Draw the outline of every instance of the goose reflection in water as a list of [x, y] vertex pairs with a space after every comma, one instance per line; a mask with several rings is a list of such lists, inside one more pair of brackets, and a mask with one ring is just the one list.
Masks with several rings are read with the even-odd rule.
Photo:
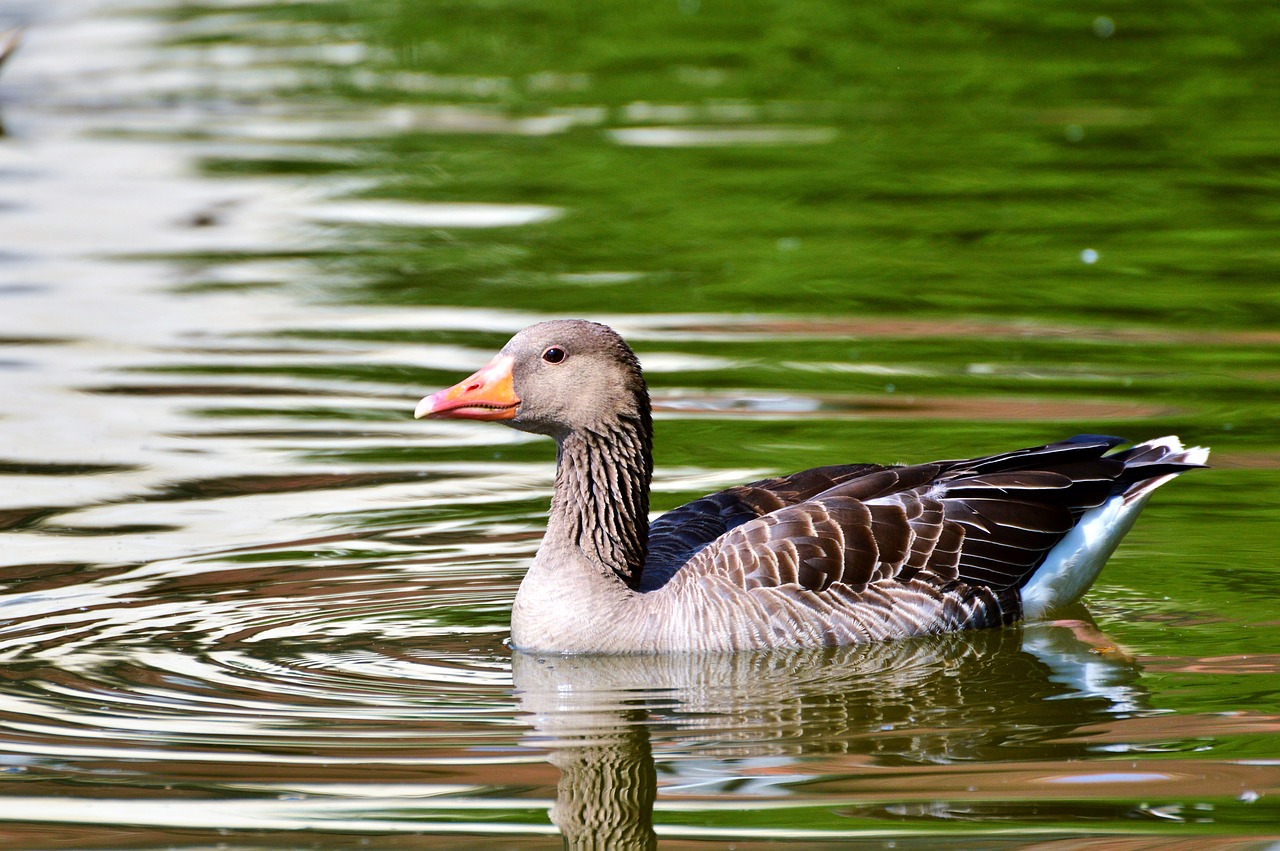
[[744, 776], [731, 770], [755, 759], [763, 784], [791, 759], [838, 754], [852, 770], [971, 762], [1072, 759], [1084, 756], [1090, 743], [1072, 736], [1083, 725], [1144, 710], [1146, 701], [1137, 665], [1087, 621], [1060, 622], [820, 650], [645, 656], [542, 656], [514, 653], [513, 675], [521, 706], [533, 728], [525, 743], [546, 750], [561, 773], [551, 817], [570, 848], [656, 848], [652, 813], [657, 792], [654, 741], [660, 758], [664, 739], [679, 739], [681, 751], [705, 754], [708, 760], [684, 759], [663, 764], [667, 789], [742, 783]]

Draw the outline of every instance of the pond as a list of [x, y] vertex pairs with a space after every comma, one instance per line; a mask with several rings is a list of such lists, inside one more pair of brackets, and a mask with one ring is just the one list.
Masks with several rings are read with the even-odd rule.
[[[1280, 841], [1280, 129], [1276, 9], [1181, 2], [1081, 8], [1079, 4], [735, 2], [618, 3], [181, 0], [15, 0], [0, 7], [0, 28], [25, 27], [0, 74], [0, 846], [18, 849], [651, 847], [882, 847], [1261, 848]], [[507, 647], [511, 601], [544, 527], [556, 449], [551, 442], [484, 423], [413, 421], [416, 400], [467, 375], [523, 325], [561, 315], [606, 321], [630, 339], [648, 372], [656, 410], [655, 510], [743, 481], [829, 463], [930, 461], [1036, 445], [1083, 431], [1211, 445], [1213, 465], [1160, 489], [1072, 621], [837, 650], [627, 659], [522, 657]]]

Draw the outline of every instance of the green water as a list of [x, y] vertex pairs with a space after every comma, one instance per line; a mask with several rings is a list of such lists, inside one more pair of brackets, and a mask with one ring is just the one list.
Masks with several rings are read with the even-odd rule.
[[[418, 304], [459, 304], [543, 311], [679, 311], [1021, 317], [1102, 324], [1133, 323], [1211, 329], [1275, 327], [1278, 305], [1276, 108], [1280, 93], [1270, 58], [1280, 21], [1273, 8], [1130, 3], [1109, 37], [1101, 12], [1063, 4], [972, 4], [947, 12], [923, 5], [689, 3], [635, 10], [631, 4], [367, 4], [286, 7], [267, 16], [313, 22], [332, 15], [331, 39], [348, 27], [371, 55], [351, 68], [311, 68], [298, 96], [314, 98], [317, 108], [403, 108], [403, 130], [340, 141], [349, 162], [215, 160], [210, 167], [224, 172], [357, 174], [377, 179], [368, 195], [411, 200], [549, 204], [565, 208], [565, 217], [547, 226], [494, 233], [378, 233], [375, 247], [334, 259], [363, 280], [359, 298]], [[789, 133], [803, 143], [716, 143], [717, 132]], [[667, 148], [625, 143], [628, 131], [683, 130]], [[565, 280], [563, 276], [623, 271], [638, 275], [627, 282]], [[1100, 256], [1091, 266], [1079, 259], [1088, 248]]]
[[[1215, 848], [1261, 848], [1280, 840], [1280, 546], [1280, 9], [1255, 4], [769, 3], [348, 2], [83, 4], [64, 0], [0, 8], [0, 22], [29, 25], [0, 76], [0, 660], [0, 844], [12, 848], [527, 847], [590, 843], [575, 819], [604, 811], [631, 830], [627, 843], [675, 848], [754, 844], [1022, 848], [1057, 842], [1213, 842]], [[412, 422], [415, 399], [467, 375], [525, 323], [563, 315], [605, 320], [626, 334], [645, 364], [657, 412], [656, 510], [743, 480], [840, 461], [912, 462], [1001, 451], [1088, 431], [1143, 439], [1169, 433], [1213, 449], [1212, 466], [1161, 489], [1085, 601], [1098, 628], [1050, 626], [836, 653], [564, 664], [516, 657], [505, 647], [511, 598], [543, 528], [555, 447], [490, 424]]]

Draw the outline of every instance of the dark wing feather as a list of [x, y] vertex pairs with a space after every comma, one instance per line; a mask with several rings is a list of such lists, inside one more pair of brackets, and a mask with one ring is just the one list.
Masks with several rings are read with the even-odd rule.
[[[714, 574], [742, 588], [793, 586], [812, 592], [834, 592], [845, 586], [858, 592], [884, 580], [941, 587], [956, 583], [1003, 592], [1022, 586], [1083, 513], [1130, 486], [1136, 474], [1140, 480], [1168, 472], [1156, 453], [1129, 459], [1125, 453], [1104, 456], [1120, 439], [1087, 435], [1054, 444], [967, 461], [951, 461], [905, 467], [824, 468], [730, 490], [696, 501], [659, 519], [652, 537], [662, 558], [678, 557], [683, 546], [688, 565], [668, 567], [660, 582], [642, 588], [658, 587], [675, 573]], [[1140, 474], [1133, 471], [1135, 463], [1149, 469]], [[686, 532], [680, 525], [696, 516]]]
[[1012, 470], [1040, 469], [1076, 461], [1089, 461], [1097, 458], [1110, 449], [1125, 442], [1125, 438], [1095, 435], [1081, 435], [1059, 442], [1038, 447], [1023, 449], [965, 461], [945, 462], [952, 471], [966, 469], [976, 472], [991, 473]]

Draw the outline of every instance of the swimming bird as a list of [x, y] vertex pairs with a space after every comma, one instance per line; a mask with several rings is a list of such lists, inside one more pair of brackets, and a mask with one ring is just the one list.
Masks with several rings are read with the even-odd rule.
[[538, 653], [649, 653], [831, 646], [994, 626], [1047, 617], [1083, 596], [1155, 488], [1207, 460], [1208, 450], [1166, 436], [1112, 452], [1123, 440], [1094, 434], [984, 457], [909, 465], [849, 464], [822, 467], [741, 485], [706, 496], [649, 521], [649, 492], [653, 469], [650, 401], [638, 358], [622, 338], [605, 324], [560, 319], [533, 325], [516, 334], [486, 366], [454, 386], [421, 399], [415, 417], [494, 421], [555, 439], [558, 449], [554, 489], [545, 536], [518, 590], [511, 615], [512, 645]]

